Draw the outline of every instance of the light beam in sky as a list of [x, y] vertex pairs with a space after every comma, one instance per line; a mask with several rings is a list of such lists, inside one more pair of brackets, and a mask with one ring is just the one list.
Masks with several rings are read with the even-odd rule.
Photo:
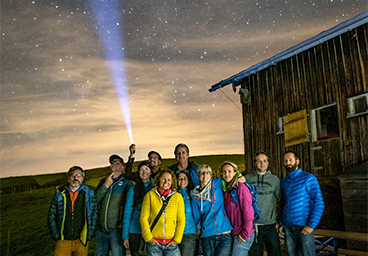
[[133, 143], [133, 139], [130, 115], [128, 89], [124, 62], [125, 60], [122, 30], [123, 30], [120, 16], [121, 10], [118, 4], [120, 2], [117, 1], [91, 0], [92, 9], [96, 18], [98, 30], [105, 50], [106, 56], [119, 101], [131, 143]]

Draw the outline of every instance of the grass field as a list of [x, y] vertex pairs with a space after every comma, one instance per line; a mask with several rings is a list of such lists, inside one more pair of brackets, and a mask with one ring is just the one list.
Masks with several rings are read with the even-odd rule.
[[[15, 177], [0, 179], [1, 192], [1, 204], [0, 208], [1, 220], [0, 236], [1, 240], [1, 256], [20, 255], [27, 256], [52, 255], [54, 250], [55, 242], [51, 239], [47, 225], [47, 215], [51, 200], [57, 185], [61, 185], [66, 182], [66, 175], [60, 174], [54, 174], [31, 176]], [[191, 160], [199, 164], [209, 164], [215, 172], [214, 177], [218, 175], [221, 164], [226, 160], [233, 161], [239, 165], [240, 171], [244, 170], [244, 160], [243, 155], [214, 155], [212, 156], [205, 156], [191, 157]], [[88, 186], [95, 188], [101, 178], [106, 177], [109, 173], [108, 167], [104, 167], [88, 170], [86, 170], [86, 176], [85, 180]], [[16, 186], [23, 187], [33, 187], [33, 189], [27, 191], [16, 193], [11, 193]], [[161, 167], [165, 168], [175, 163], [175, 159], [163, 159]], [[94, 240], [92, 240], [89, 247], [89, 255], [94, 255]], [[133, 165], [133, 171], [136, 171], [139, 161]], [[4, 188], [9, 189], [10, 193], [4, 193]]]

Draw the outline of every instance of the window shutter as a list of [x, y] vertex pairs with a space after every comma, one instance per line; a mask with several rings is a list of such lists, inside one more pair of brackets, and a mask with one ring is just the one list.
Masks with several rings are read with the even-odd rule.
[[295, 145], [302, 143], [309, 142], [309, 136], [308, 125], [307, 114], [306, 109], [299, 111], [288, 115], [283, 117], [284, 123], [284, 131], [285, 147], [287, 147]]

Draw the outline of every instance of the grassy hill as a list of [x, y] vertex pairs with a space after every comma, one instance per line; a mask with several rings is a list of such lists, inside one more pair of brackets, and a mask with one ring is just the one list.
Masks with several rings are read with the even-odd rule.
[[[14, 255], [32, 256], [45, 255], [53, 255], [55, 243], [50, 237], [47, 225], [47, 217], [48, 211], [52, 197], [55, 191], [55, 187], [66, 183], [66, 178], [65, 173], [52, 174], [6, 178], [0, 179], [1, 197], [1, 204], [0, 208], [1, 220], [0, 234], [1, 242], [1, 255], [7, 256]], [[191, 157], [191, 160], [199, 164], [209, 164], [214, 170], [214, 177], [217, 177], [222, 163], [226, 160], [232, 161], [238, 164], [241, 171], [244, 170], [244, 159], [243, 155], [213, 155], [205, 156]], [[85, 180], [88, 186], [94, 189], [97, 185], [100, 179], [107, 176], [110, 172], [108, 167], [103, 167], [87, 170]], [[165, 168], [175, 163], [175, 159], [163, 159], [161, 168]], [[89, 245], [89, 255], [94, 255], [94, 239]], [[140, 161], [133, 164], [133, 170], [135, 172]]]

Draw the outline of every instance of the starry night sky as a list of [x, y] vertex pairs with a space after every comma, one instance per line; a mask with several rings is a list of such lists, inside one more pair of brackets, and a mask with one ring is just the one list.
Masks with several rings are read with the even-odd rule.
[[[25, 0], [21, 1], [1, 0], [1, 96], [0, 101], [1, 129], [0, 177], [59, 172], [66, 172], [72, 165], [79, 165], [86, 169], [108, 165], [108, 157], [115, 153], [127, 159], [130, 141], [118, 97], [127, 88], [133, 140], [137, 147], [137, 160], [146, 159], [149, 150], [156, 150], [165, 158], [171, 158], [176, 144], [185, 143], [189, 146], [191, 155], [226, 154], [243, 153], [242, 112], [238, 93], [233, 93], [231, 85], [212, 93], [207, 92], [210, 86], [286, 49], [363, 12], [368, 9], [366, 0], [195, 0], [170, 1], [166, 0], [130, 0], [118, 1], [106, 0], [102, 3], [117, 13], [100, 8], [96, 11], [89, 0], [51, 1]], [[121, 40], [110, 40], [109, 44], [120, 41], [122, 56], [126, 58], [108, 57], [100, 33], [121, 34]], [[119, 83], [114, 83], [110, 67], [121, 67]], [[117, 20], [111, 28], [104, 26], [103, 21], [111, 18]], [[117, 3], [118, 7], [110, 8]]]

